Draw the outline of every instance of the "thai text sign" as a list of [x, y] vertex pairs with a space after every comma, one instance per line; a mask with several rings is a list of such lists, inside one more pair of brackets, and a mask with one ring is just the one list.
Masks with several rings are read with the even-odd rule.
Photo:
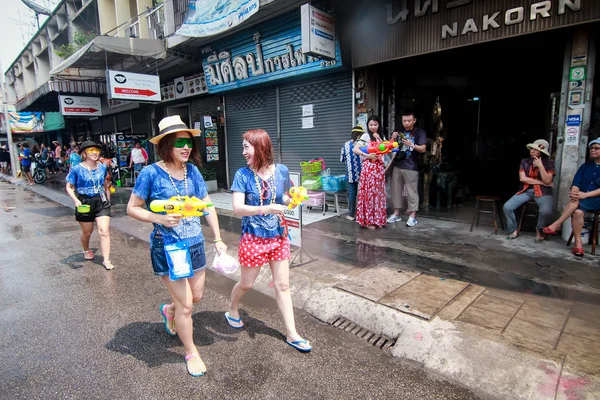
[[[229, 39], [216, 42], [202, 49], [204, 73], [206, 78], [209, 93], [214, 93], [236, 88], [243, 87], [307, 73], [340, 67], [342, 63], [338, 42], [335, 47], [335, 59], [328, 61], [320, 61], [313, 57], [305, 54], [301, 51], [302, 41], [298, 11], [278, 19], [276, 23], [264, 24], [233, 36]], [[264, 36], [259, 32], [266, 32]]]

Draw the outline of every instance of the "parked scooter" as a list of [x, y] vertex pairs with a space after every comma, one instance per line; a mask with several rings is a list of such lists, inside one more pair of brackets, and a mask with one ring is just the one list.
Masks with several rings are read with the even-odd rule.
[[31, 166], [32, 175], [33, 179], [36, 184], [42, 184], [46, 181], [47, 177], [46, 168], [45, 164], [41, 161], [41, 157], [40, 153], [36, 153]]

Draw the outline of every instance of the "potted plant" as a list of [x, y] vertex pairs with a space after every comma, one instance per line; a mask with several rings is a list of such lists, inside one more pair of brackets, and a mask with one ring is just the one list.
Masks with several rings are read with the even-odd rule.
[[217, 175], [215, 170], [211, 168], [205, 167], [203, 167], [199, 169], [207, 186], [209, 192], [215, 192], [218, 190], [217, 179]]
[[129, 170], [122, 170], [120, 174], [121, 181], [124, 182], [124, 186], [128, 186], [126, 187], [132, 186], [132, 179], [131, 174]]

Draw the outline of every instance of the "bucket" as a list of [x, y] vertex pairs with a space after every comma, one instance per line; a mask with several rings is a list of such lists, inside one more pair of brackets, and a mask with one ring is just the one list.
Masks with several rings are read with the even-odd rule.
[[[562, 239], [566, 242], [568, 241], [572, 231], [572, 227], [571, 218], [569, 218], [563, 223], [562, 227], [562, 231], [561, 235]], [[582, 240], [585, 245], [586, 243], [587, 245], [590, 232], [590, 230], [584, 226], [582, 230]]]
[[85, 214], [90, 212], [90, 205], [84, 204], [81, 205], [77, 207], [77, 212], [81, 214]]

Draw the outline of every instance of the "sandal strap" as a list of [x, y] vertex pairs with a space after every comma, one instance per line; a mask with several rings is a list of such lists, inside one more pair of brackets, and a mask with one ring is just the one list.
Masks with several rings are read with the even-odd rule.
[[185, 357], [185, 361], [187, 361], [194, 358], [198, 358], [200, 357], [199, 353], [195, 353], [197, 354], [187, 355]]

